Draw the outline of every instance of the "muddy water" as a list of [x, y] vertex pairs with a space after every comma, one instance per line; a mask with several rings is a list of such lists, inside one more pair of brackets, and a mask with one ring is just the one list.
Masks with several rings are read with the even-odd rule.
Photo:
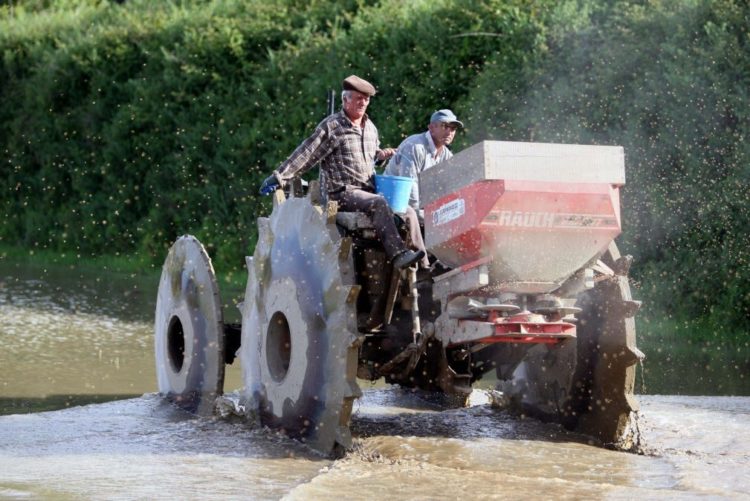
[[[84, 268], [46, 267], [7, 262], [0, 259], [0, 336], [3, 348], [0, 352], [0, 414], [60, 408], [82, 403], [103, 401], [130, 396], [137, 396], [157, 390], [153, 354], [153, 319], [158, 276], [143, 277]], [[227, 373], [227, 388], [239, 388], [241, 379], [239, 366], [229, 366]], [[233, 307], [226, 307], [227, 312], [237, 317]]]
[[101, 499], [332, 499], [527, 499], [531, 498], [692, 499], [698, 498], [745, 499], [750, 486], [750, 398], [645, 397], [643, 437], [650, 449], [649, 455], [624, 454], [597, 448], [578, 437], [532, 420], [519, 420], [479, 402], [467, 409], [441, 409], [395, 388], [366, 390], [353, 420], [357, 448], [345, 458], [334, 461], [316, 456], [299, 444], [245, 424], [219, 418], [197, 418], [182, 413], [152, 394], [137, 398], [49, 412], [0, 417], [0, 498]]
[[[151, 393], [155, 390], [151, 335], [155, 280], [138, 283], [134, 277], [21, 267], [0, 261], [0, 400], [5, 414], [71, 406], [61, 410], [0, 416], [0, 499], [156, 499], [160, 498], [211, 499], [374, 499], [459, 499], [598, 498], [631, 499], [696, 498], [741, 499], [750, 491], [750, 398], [640, 396], [643, 407], [641, 426], [646, 455], [624, 454], [597, 448], [580, 437], [530, 419], [523, 420], [492, 408], [483, 392], [474, 392], [471, 408], [450, 409], [398, 388], [365, 387], [364, 397], [357, 402], [352, 425], [357, 447], [347, 457], [334, 461], [315, 455], [299, 444], [229, 417], [199, 418], [178, 411]], [[237, 388], [239, 368], [231, 369], [228, 388]], [[83, 406], [72, 405], [113, 399], [119, 400]]]

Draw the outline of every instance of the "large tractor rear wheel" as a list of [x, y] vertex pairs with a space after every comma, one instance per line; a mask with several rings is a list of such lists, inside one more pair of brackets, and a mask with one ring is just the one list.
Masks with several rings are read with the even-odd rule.
[[159, 392], [171, 401], [190, 412], [207, 415], [212, 413], [215, 399], [223, 390], [225, 362], [224, 357], [224, 327], [217, 283], [210, 258], [199, 241], [194, 236], [184, 235], [173, 244], [164, 263], [158, 291], [155, 320], [155, 350], [156, 368]]
[[246, 407], [258, 409], [263, 424], [306, 442], [314, 449], [327, 453], [350, 446], [349, 420], [354, 399], [361, 394], [356, 381], [357, 355], [356, 299], [359, 288], [355, 286], [349, 240], [340, 237], [332, 218], [306, 198], [291, 198], [285, 201], [279, 191], [271, 217], [258, 219], [259, 238], [253, 258], [248, 258], [248, 280], [243, 311], [241, 356], [245, 389], [244, 399]]
[[636, 412], [639, 407], [634, 395], [637, 363], [644, 355], [636, 348], [634, 314], [639, 306], [632, 299], [625, 265], [616, 246], [613, 242], [601, 260], [616, 273], [598, 282], [594, 288], [579, 295], [576, 305], [583, 309], [578, 315], [577, 338], [552, 347], [538, 346], [531, 348], [514, 373], [513, 379], [502, 383], [500, 388], [532, 415], [560, 422], [567, 427], [597, 438], [605, 445], [622, 450], [635, 450], [638, 446]]
[[583, 310], [579, 316], [577, 362], [573, 380], [570, 404], [572, 412], [568, 422], [578, 430], [598, 438], [607, 445], [624, 450], [632, 450], [640, 446], [635, 413], [640, 409], [634, 394], [637, 364], [645, 357], [636, 346], [636, 334], [634, 316], [640, 303], [633, 301], [627, 274], [629, 266], [622, 261], [617, 245], [613, 242], [601, 260], [617, 273], [580, 297], [578, 303]]

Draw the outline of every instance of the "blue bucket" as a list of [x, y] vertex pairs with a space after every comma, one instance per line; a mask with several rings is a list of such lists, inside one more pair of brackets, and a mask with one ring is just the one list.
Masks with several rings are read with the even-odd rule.
[[381, 175], [375, 174], [375, 184], [377, 193], [382, 194], [385, 198], [393, 211], [399, 213], [404, 213], [407, 209], [411, 191], [414, 180], [409, 177]]

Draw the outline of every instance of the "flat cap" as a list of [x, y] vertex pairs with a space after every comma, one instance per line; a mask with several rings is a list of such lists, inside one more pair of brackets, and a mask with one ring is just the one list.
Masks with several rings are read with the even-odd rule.
[[373, 97], [376, 93], [376, 89], [372, 84], [365, 80], [355, 75], [351, 75], [344, 79], [342, 86], [343, 90], [353, 90]]

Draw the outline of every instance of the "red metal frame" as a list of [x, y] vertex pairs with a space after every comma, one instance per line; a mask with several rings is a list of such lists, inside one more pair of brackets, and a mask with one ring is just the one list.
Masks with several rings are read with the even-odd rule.
[[530, 313], [524, 312], [508, 317], [504, 317], [495, 312], [491, 312], [488, 323], [495, 323], [495, 335], [477, 340], [476, 343], [498, 343], [543, 344], [554, 344], [576, 336], [576, 324], [561, 321], [549, 322], [540, 322], [532, 320]]

